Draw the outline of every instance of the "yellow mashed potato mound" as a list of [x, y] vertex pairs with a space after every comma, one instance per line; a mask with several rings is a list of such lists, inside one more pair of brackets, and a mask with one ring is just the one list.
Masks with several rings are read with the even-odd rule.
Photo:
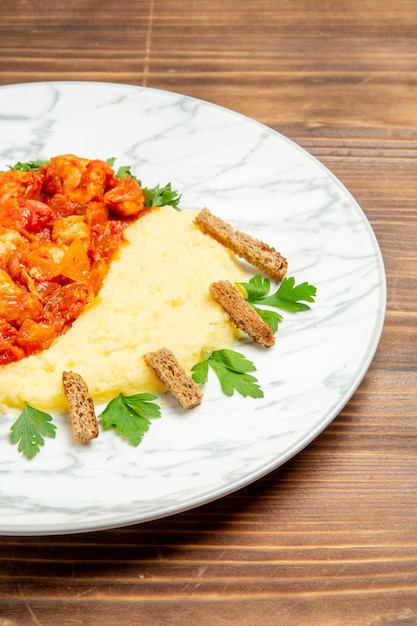
[[20, 408], [25, 400], [40, 410], [59, 411], [67, 408], [62, 386], [62, 371], [72, 370], [82, 375], [96, 404], [107, 402], [120, 393], [129, 394], [144, 392], [160, 393], [165, 390], [143, 359], [145, 353], [164, 347], [172, 350], [181, 364], [188, 370], [201, 359], [203, 351], [230, 347], [236, 339], [237, 333], [219, 306], [211, 299], [208, 289], [210, 282], [221, 279], [239, 281], [243, 279], [243, 271], [232, 255], [218, 243], [200, 232], [194, 224], [195, 211], [179, 212], [169, 206], [154, 210], [127, 228], [125, 232], [126, 241], [111, 264], [110, 270], [95, 301], [75, 322], [68, 332], [55, 340], [51, 348], [0, 368], [2, 396], [0, 402], [0, 409]]

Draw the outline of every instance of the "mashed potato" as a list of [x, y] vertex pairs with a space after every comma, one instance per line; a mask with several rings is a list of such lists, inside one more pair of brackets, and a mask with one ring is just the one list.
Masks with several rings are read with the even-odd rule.
[[94, 303], [76, 321], [66, 334], [56, 339], [50, 348], [40, 353], [2, 367], [0, 371], [2, 394], [0, 405], [3, 410], [13, 407], [21, 407], [24, 400], [40, 409], [50, 411], [67, 409], [61, 379], [63, 370], [74, 370], [83, 376], [96, 403], [106, 402], [121, 392], [131, 394], [145, 391], [159, 393], [164, 388], [142, 358], [145, 353], [163, 347], [173, 351], [182, 365], [187, 369], [200, 360], [203, 351], [230, 347], [236, 338], [236, 332], [220, 308], [211, 298], [208, 291], [209, 284], [217, 279], [242, 280], [243, 272], [231, 254], [215, 241], [200, 232], [193, 222], [196, 211], [179, 212], [169, 206], [154, 210], [126, 229], [127, 245], [123, 246], [114, 260], [100, 292]]

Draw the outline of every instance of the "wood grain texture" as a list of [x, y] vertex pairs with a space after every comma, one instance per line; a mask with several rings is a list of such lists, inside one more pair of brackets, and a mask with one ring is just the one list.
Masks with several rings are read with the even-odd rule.
[[75, 536], [26, 538], [0, 537], [0, 626], [33, 625], [162, 625], [240, 626], [417, 625], [417, 37], [417, 10], [414, 0], [343, 0], [260, 0], [255, 3], [183, 0], [53, 1], [3, 0], [0, 24], [0, 84], [41, 80], [99, 80], [132, 83], [176, 91], [212, 101], [244, 113], [286, 134], [316, 156], [338, 176], [361, 204], [377, 235], [386, 263], [388, 294], [386, 324], [375, 359], [357, 393], [326, 431], [301, 454], [273, 473], [245, 489], [206, 506], [167, 519], [123, 529]]

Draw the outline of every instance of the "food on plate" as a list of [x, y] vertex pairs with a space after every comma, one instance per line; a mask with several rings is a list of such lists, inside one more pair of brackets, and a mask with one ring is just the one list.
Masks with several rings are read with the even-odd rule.
[[12, 169], [0, 173], [0, 365], [6, 365], [47, 349], [57, 337], [65, 333], [86, 307], [91, 304], [99, 291], [112, 259], [123, 241], [123, 232], [126, 226], [149, 210], [146, 206], [142, 188], [133, 177], [119, 178], [108, 162], [95, 159], [87, 159], [67, 154], [51, 158], [49, 162], [32, 169]]
[[131, 394], [143, 392], [160, 393], [164, 391], [164, 386], [145, 362], [143, 355], [164, 346], [172, 351], [183, 367], [188, 371], [201, 357], [202, 351], [228, 347], [234, 344], [238, 334], [225, 313], [209, 295], [209, 285], [221, 276], [232, 282], [242, 280], [244, 276], [241, 266], [230, 252], [211, 238], [204, 235], [193, 222], [197, 211], [179, 211], [169, 206], [154, 209], [124, 229], [124, 243], [115, 254], [99, 293], [72, 325], [66, 333], [56, 338], [48, 349], [1, 367], [2, 392], [1, 401], [4, 411], [9, 407], [21, 408], [24, 400], [44, 411], [66, 410], [66, 402], [62, 387], [61, 376], [63, 371], [75, 371], [82, 376], [96, 405], [107, 402], [121, 392]]
[[243, 297], [241, 292], [227, 280], [221, 280], [212, 283], [209, 288], [212, 296], [217, 303], [224, 309], [235, 326], [248, 335], [253, 341], [266, 347], [272, 347], [275, 343], [275, 339], [273, 333], [268, 325]]
[[191, 370], [193, 380], [202, 385], [206, 383], [208, 379], [209, 369], [213, 369], [220, 383], [223, 393], [228, 396], [232, 396], [235, 391], [244, 397], [259, 398], [264, 398], [263, 392], [259, 385], [257, 380], [252, 373], [256, 371], [255, 365], [243, 355], [231, 349], [221, 349], [210, 352], [203, 353], [203, 360], [195, 364]]
[[150, 352], [145, 355], [145, 359], [148, 365], [154, 370], [157, 377], [169, 390], [173, 396], [184, 409], [193, 409], [201, 403], [203, 396], [201, 390], [185, 370], [179, 363], [174, 354], [169, 350], [164, 347], [154, 352]]
[[[75, 442], [85, 444], [99, 436], [99, 419], [103, 429], [115, 429], [134, 446], [138, 444], [149, 427], [150, 419], [161, 416], [156, 394], [169, 391], [183, 409], [194, 409], [204, 399], [200, 386], [206, 383], [210, 368], [217, 375], [223, 392], [230, 397], [235, 391], [244, 397], [263, 398], [263, 392], [253, 374], [257, 367], [243, 355], [230, 348], [243, 332], [263, 347], [273, 347], [281, 315], [270, 308], [293, 311], [306, 310], [314, 299], [316, 288], [306, 282], [296, 286], [293, 278], [286, 278], [287, 260], [271, 246], [240, 231], [207, 210], [182, 212], [176, 210], [180, 197], [169, 185], [146, 189], [125, 165], [114, 171], [113, 160], [84, 159], [67, 153], [43, 162], [19, 163], [7, 172], [0, 172], [0, 371], [3, 392], [0, 398], [0, 410], [24, 409], [11, 428], [11, 440], [27, 458], [32, 458], [44, 443], [44, 436], [54, 438], [56, 428], [48, 411], [69, 411]], [[238, 256], [262, 272], [243, 283], [244, 271]], [[272, 295], [269, 277], [281, 284]], [[95, 406], [108, 403], [97, 419]]]
[[10, 431], [10, 439], [12, 444], [17, 444], [18, 450], [28, 459], [32, 459], [38, 453], [45, 442], [44, 437], [55, 438], [57, 428], [52, 420], [52, 416], [48, 413], [41, 411], [24, 401], [23, 409], [20, 415], [12, 425]]
[[74, 438], [77, 443], [86, 443], [96, 438], [99, 434], [97, 417], [95, 411], [94, 403], [89, 393], [87, 385], [81, 376], [75, 372], [65, 370], [62, 374], [63, 389], [67, 400]]
[[161, 410], [159, 404], [155, 401], [159, 398], [154, 394], [144, 392], [126, 396], [121, 393], [110, 401], [100, 415], [100, 423], [104, 430], [113, 430], [117, 432], [133, 446], [137, 446], [141, 441], [151, 424], [151, 419], [157, 418], [161, 417]]
[[271, 278], [281, 281], [284, 277], [287, 271], [287, 262], [285, 258], [271, 246], [245, 233], [233, 229], [231, 225], [214, 215], [207, 208], [203, 208], [197, 215], [195, 222], [202, 232], [209, 235], [239, 257], [243, 258]]

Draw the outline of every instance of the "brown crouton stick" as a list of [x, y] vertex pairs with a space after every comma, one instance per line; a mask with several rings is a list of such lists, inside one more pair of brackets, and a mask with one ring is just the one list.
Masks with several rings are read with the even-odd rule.
[[210, 293], [214, 299], [226, 312], [235, 326], [247, 334], [253, 341], [266, 347], [272, 347], [275, 343], [275, 339], [270, 328], [246, 301], [238, 289], [228, 281], [222, 280], [210, 284]]
[[65, 371], [62, 375], [63, 386], [69, 409], [74, 437], [75, 441], [82, 444], [86, 443], [97, 437], [99, 433], [97, 420], [93, 401], [89, 394], [88, 388], [84, 380], [79, 374], [69, 371]]
[[154, 371], [159, 380], [166, 386], [172, 395], [184, 409], [193, 409], [201, 403], [203, 396], [202, 392], [194, 381], [182, 367], [178, 362], [174, 354], [169, 350], [164, 347], [154, 352], [147, 353], [144, 357], [146, 362]]
[[271, 246], [245, 233], [235, 230], [226, 222], [211, 213], [207, 208], [203, 208], [197, 215], [195, 219], [195, 223], [202, 232], [210, 236], [238, 256], [244, 259], [249, 263], [256, 267], [269, 277], [281, 281], [287, 272], [287, 262], [285, 258]]

